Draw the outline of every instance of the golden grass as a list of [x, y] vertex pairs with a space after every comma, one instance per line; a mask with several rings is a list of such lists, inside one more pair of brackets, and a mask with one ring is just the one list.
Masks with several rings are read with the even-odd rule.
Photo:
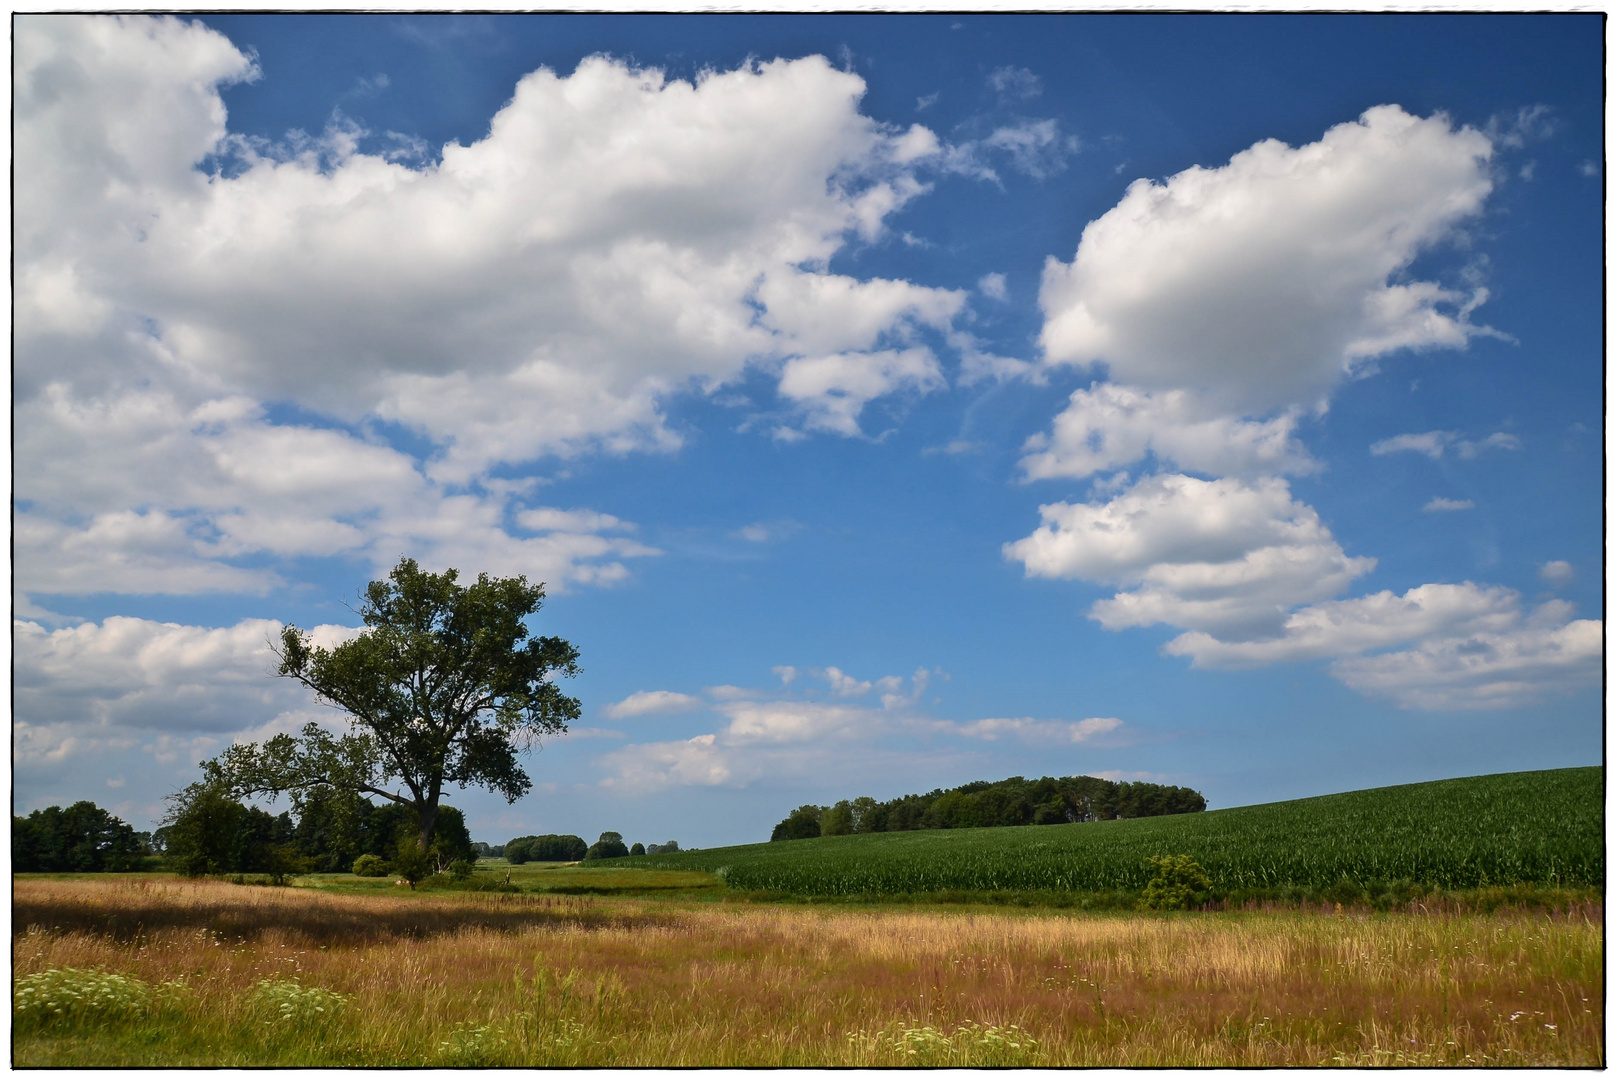
[[[1174, 916], [879, 910], [574, 897], [452, 895], [337, 895], [310, 890], [112, 879], [93, 881], [16, 880], [14, 887], [16, 976], [69, 967], [121, 972], [159, 988], [152, 1011], [137, 1023], [18, 1029], [13, 1045], [16, 1065], [1246, 1065], [1603, 1065], [1603, 914], [1598, 904], [1559, 914], [1324, 915], [1298, 912], [1209, 913]], [[254, 1002], [259, 983], [290, 978], [347, 996], [348, 1006], [313, 1026], [281, 1024]]]

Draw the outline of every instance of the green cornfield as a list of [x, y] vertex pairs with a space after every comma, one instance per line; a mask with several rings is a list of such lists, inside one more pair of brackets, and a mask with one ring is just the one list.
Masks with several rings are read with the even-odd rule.
[[713, 871], [735, 889], [824, 896], [919, 894], [948, 891], [1049, 890], [1076, 892], [1137, 891], [1150, 880], [1149, 856], [1187, 854], [1206, 870], [1216, 890], [1328, 889], [1338, 885], [1407, 882], [1444, 890], [1520, 884], [1567, 887], [1603, 886], [1603, 768], [1591, 767], [1493, 775], [1390, 787], [1179, 816], [1065, 825], [901, 832], [798, 840], [605, 861], [585, 865]]

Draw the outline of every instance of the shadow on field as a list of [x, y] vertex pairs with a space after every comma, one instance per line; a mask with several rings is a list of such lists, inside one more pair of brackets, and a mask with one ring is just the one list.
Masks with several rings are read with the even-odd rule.
[[417, 893], [405, 896], [363, 896], [328, 894], [302, 888], [245, 886], [214, 882], [100, 884], [87, 882], [13, 880], [13, 926], [19, 931], [31, 927], [58, 932], [80, 932], [128, 940], [159, 931], [194, 930], [229, 940], [255, 940], [268, 932], [313, 943], [342, 943], [431, 938], [474, 929], [513, 932], [539, 927], [636, 928], [673, 925], [680, 920], [676, 912], [597, 908], [589, 898], [501, 894], [445, 897]]

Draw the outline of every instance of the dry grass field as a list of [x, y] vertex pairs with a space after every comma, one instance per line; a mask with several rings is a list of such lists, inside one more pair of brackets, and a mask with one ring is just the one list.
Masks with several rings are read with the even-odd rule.
[[604, 896], [361, 894], [106, 875], [96, 880], [18, 879], [14, 884], [14, 1064], [21, 1066], [330, 1065], [1603, 1065], [1603, 909], [1594, 901], [1556, 912], [1392, 913], [1289, 911], [1121, 915], [755, 904]]

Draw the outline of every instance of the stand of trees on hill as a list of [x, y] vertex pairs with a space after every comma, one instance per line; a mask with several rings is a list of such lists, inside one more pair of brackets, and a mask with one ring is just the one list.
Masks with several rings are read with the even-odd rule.
[[883, 803], [866, 796], [828, 806], [802, 805], [775, 827], [770, 840], [786, 840], [828, 835], [938, 829], [1057, 824], [1199, 812], [1206, 810], [1206, 799], [1193, 789], [1142, 782], [1117, 782], [1087, 776], [1027, 780], [1017, 776], [998, 782], [976, 781], [951, 790], [936, 789], [924, 795], [906, 795]]

